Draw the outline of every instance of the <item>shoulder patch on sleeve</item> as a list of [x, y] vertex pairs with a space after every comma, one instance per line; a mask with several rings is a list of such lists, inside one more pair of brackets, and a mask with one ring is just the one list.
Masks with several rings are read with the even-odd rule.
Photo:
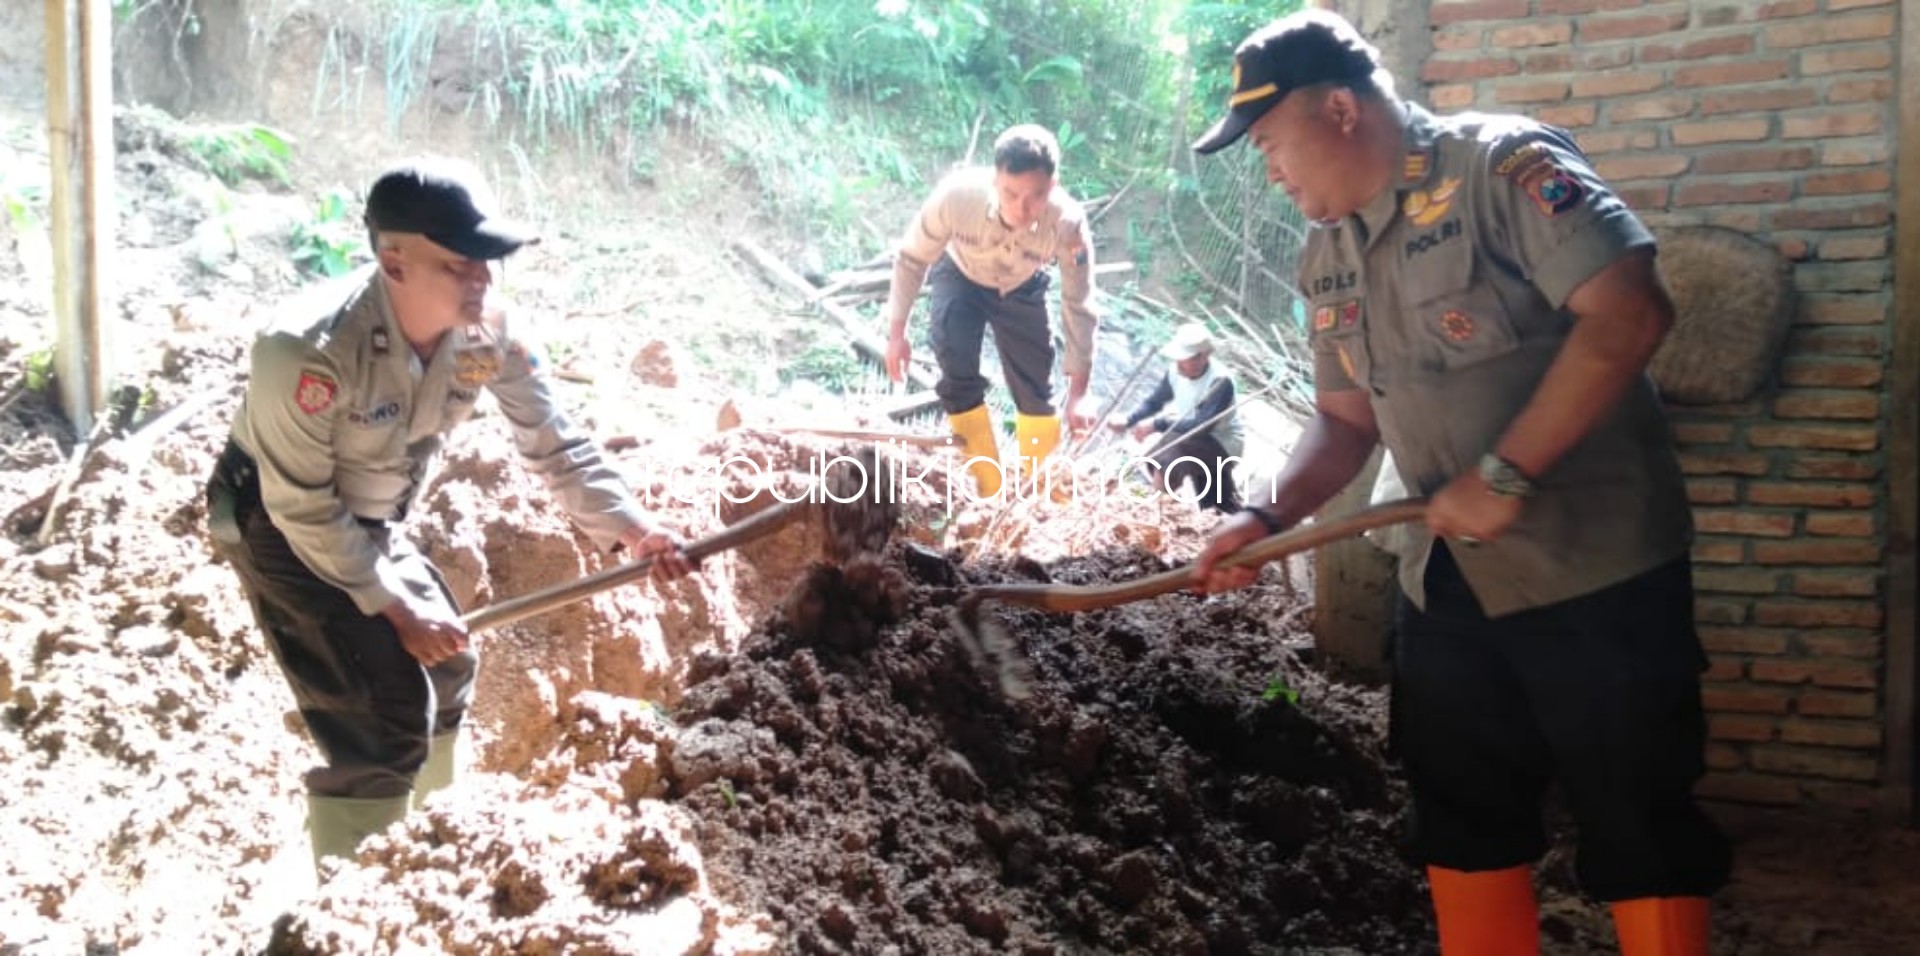
[[337, 391], [337, 384], [332, 378], [320, 373], [304, 370], [296, 383], [294, 397], [296, 405], [305, 413], [311, 415], [324, 411], [332, 405]]
[[1582, 199], [1583, 188], [1578, 178], [1550, 161], [1542, 161], [1532, 165], [1517, 181], [1542, 214], [1551, 217], [1572, 208]]

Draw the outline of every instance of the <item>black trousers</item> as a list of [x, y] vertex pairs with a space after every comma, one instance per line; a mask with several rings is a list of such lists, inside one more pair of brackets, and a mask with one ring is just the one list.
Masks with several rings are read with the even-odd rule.
[[929, 270], [930, 340], [942, 375], [934, 390], [947, 414], [961, 413], [983, 404], [989, 383], [979, 372], [984, 330], [991, 325], [1008, 389], [1019, 412], [1030, 415], [1053, 415], [1051, 375], [1054, 355], [1045, 299], [1051, 280], [1045, 269], [1005, 296], [968, 278], [943, 254]]
[[1685, 557], [1593, 594], [1499, 618], [1486, 618], [1443, 542], [1437, 542], [1426, 574], [1427, 606], [1423, 612], [1402, 595], [1392, 696], [1392, 734], [1412, 787], [1415, 850], [1423, 863], [1467, 871], [1498, 869], [1535, 862], [1548, 848], [1540, 804], [1550, 781], [1561, 786], [1578, 830], [1576, 871], [1584, 890], [1601, 901], [1712, 894], [1726, 882], [1730, 866], [1729, 843], [1693, 800], [1690, 790], [1704, 770], [1705, 725], [1698, 680], [1706, 660], [1694, 629], [1690, 561]]
[[1166, 488], [1171, 491], [1186, 486], [1191, 487], [1195, 505], [1203, 510], [1231, 513], [1239, 509], [1240, 499], [1235, 483], [1228, 453], [1211, 432], [1207, 431], [1170, 444], [1154, 451], [1148, 458], [1161, 466]]
[[[260, 503], [258, 477], [246, 455], [230, 444], [208, 485], [209, 514], [216, 549], [234, 569], [313, 738], [328, 762], [306, 773], [307, 790], [321, 796], [371, 798], [402, 796], [412, 790], [413, 778], [426, 759], [429, 737], [458, 729], [470, 701], [478, 660], [471, 650], [427, 669], [407, 652], [385, 617], [364, 615], [346, 592], [320, 579], [301, 561]], [[385, 548], [391, 560], [420, 562], [452, 605], [452, 598], [438, 572], [402, 539], [396, 538]], [[389, 530], [381, 523], [368, 529], [383, 540]]]

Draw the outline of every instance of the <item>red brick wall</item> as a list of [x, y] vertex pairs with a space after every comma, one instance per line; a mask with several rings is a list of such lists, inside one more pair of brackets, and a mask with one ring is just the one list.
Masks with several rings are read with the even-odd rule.
[[1701, 632], [1713, 663], [1705, 684], [1711, 727], [1709, 795], [1757, 803], [1877, 804], [1885, 735], [1883, 522], [1886, 358], [1892, 322], [1891, 223], [1897, 11], [1893, 0], [1435, 0], [1428, 7], [1434, 50], [1409, 93], [1443, 112], [1471, 109], [1521, 112], [1570, 129], [1622, 195], [1653, 225], [1708, 224], [1730, 227], [1771, 242], [1792, 261], [1803, 304], [1775, 383], [1752, 402], [1734, 407], [1674, 409], [1701, 536], [1695, 551]]

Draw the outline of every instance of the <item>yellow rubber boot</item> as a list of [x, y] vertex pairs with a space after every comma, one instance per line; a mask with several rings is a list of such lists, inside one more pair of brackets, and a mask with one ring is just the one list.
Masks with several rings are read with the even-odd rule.
[[416, 775], [412, 803], [415, 809], [420, 808], [431, 795], [452, 785], [456, 777], [458, 732], [434, 735], [429, 741], [429, 753], [425, 763]]
[[1522, 866], [1490, 871], [1469, 872], [1429, 866], [1427, 870], [1435, 911], [1442, 956], [1539, 956], [1539, 919], [1530, 866]]
[[1651, 897], [1612, 903], [1610, 908], [1615, 924], [1622, 956], [1707, 956], [1709, 941], [1709, 903], [1706, 897]]
[[949, 421], [954, 434], [961, 440], [963, 449], [970, 460], [968, 470], [975, 482], [980, 498], [992, 498], [1000, 493], [1003, 476], [998, 457], [997, 444], [990, 413], [983, 404], [962, 412], [950, 414]]
[[360, 843], [365, 837], [382, 831], [408, 814], [410, 795], [382, 798], [351, 798], [331, 797], [309, 794], [308, 799], [308, 824], [316, 870], [324, 857], [353, 858]]
[[[1018, 448], [1019, 473], [1024, 482], [1039, 474], [1049, 455], [1058, 446], [1061, 436], [1061, 422], [1058, 415], [1031, 415], [1017, 413], [1015, 423], [1015, 435]], [[1054, 482], [1044, 489], [1057, 500], [1066, 491], [1061, 482]]]

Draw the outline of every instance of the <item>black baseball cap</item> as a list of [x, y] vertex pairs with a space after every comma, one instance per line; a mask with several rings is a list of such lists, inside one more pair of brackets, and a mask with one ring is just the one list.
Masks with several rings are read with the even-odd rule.
[[1192, 145], [1200, 154], [1211, 154], [1239, 140], [1250, 126], [1296, 89], [1329, 82], [1348, 82], [1366, 79], [1380, 68], [1378, 52], [1346, 19], [1327, 11], [1311, 8], [1276, 20], [1250, 35], [1236, 48], [1228, 114]]
[[449, 250], [473, 260], [498, 260], [539, 239], [527, 226], [500, 216], [494, 195], [477, 169], [465, 161], [438, 156], [420, 156], [399, 161], [382, 172], [368, 191], [364, 220], [371, 230], [419, 234]]

